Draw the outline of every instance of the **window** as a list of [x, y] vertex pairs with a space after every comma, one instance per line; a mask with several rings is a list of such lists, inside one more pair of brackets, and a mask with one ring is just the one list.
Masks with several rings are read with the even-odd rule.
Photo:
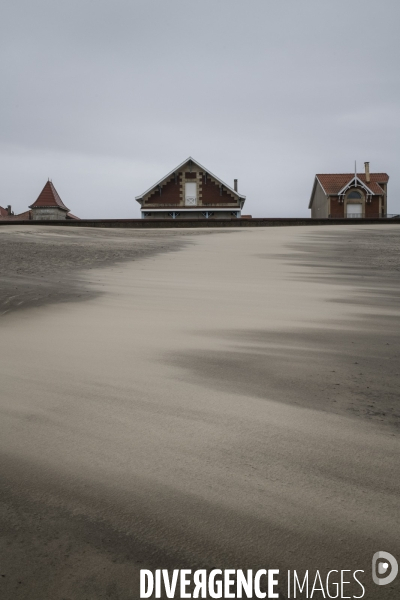
[[360, 192], [356, 191], [351, 191], [347, 197], [349, 199], [362, 199], [362, 196]]
[[196, 183], [189, 182], [191, 183], [185, 183], [185, 205], [188, 206], [193, 206], [197, 205], [197, 187]]
[[364, 216], [363, 213], [363, 206], [361, 203], [357, 203], [351, 204], [352, 203], [347, 203], [347, 207], [346, 214], [347, 218], [361, 218]]

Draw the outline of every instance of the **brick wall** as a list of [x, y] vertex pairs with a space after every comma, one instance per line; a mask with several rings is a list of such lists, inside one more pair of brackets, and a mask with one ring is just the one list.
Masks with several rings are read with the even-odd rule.
[[339, 198], [336, 196], [331, 196], [330, 201], [330, 216], [333, 218], [343, 218], [344, 216], [344, 205], [343, 203], [339, 203]]
[[207, 175], [206, 181], [203, 175], [202, 194], [202, 205], [213, 204], [224, 204], [228, 203], [237, 205], [238, 204], [237, 200], [233, 197], [223, 188], [222, 191], [222, 195], [220, 192], [220, 188], [219, 184], [214, 183]]
[[177, 173], [176, 184], [174, 175], [165, 185], [162, 185], [161, 192], [161, 196], [158, 189], [154, 191], [150, 197], [147, 200], [145, 204], [163, 204], [178, 205], [180, 202], [180, 185], [181, 173], [178, 175]]
[[376, 218], [379, 214], [379, 196], [374, 196], [373, 198], [372, 196], [372, 201], [365, 204], [365, 216], [371, 218]]

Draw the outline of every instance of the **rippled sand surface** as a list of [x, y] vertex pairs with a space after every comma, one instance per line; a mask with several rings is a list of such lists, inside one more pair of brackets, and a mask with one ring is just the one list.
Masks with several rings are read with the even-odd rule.
[[[1, 229], [0, 315], [0, 599], [83, 600], [139, 598], [139, 568], [271, 568], [304, 570], [363, 569], [368, 599], [398, 598], [400, 583], [378, 588], [371, 583], [371, 555], [382, 549], [400, 558], [399, 494], [399, 346], [399, 227], [366, 225], [205, 231], [111, 231], [5, 227]], [[280, 591], [286, 596], [284, 575]]]

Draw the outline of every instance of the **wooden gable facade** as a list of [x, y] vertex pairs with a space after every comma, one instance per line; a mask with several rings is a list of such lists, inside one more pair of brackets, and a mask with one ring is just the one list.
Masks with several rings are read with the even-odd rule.
[[146, 219], [235, 219], [241, 217], [241, 213], [246, 197], [238, 193], [236, 179], [233, 189], [218, 178], [192, 158], [190, 157], [141, 195], [135, 198], [141, 206], [141, 217]]

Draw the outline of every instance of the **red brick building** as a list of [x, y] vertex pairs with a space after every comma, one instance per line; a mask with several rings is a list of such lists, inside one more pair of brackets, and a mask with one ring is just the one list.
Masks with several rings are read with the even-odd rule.
[[10, 204], [5, 208], [4, 208], [0, 206], [0, 220], [32, 220], [32, 215], [30, 210], [24, 212], [17, 215], [15, 215]]
[[136, 197], [136, 201], [141, 205], [141, 217], [147, 219], [235, 219], [241, 217], [241, 213], [246, 197], [238, 193], [237, 182], [235, 179], [233, 189], [192, 158], [189, 157], [164, 177], [149, 188], [146, 192]]
[[387, 216], [387, 184], [390, 177], [385, 173], [369, 173], [369, 162], [365, 162], [365, 173], [329, 174], [316, 174], [309, 204], [312, 218], [378, 218]]

